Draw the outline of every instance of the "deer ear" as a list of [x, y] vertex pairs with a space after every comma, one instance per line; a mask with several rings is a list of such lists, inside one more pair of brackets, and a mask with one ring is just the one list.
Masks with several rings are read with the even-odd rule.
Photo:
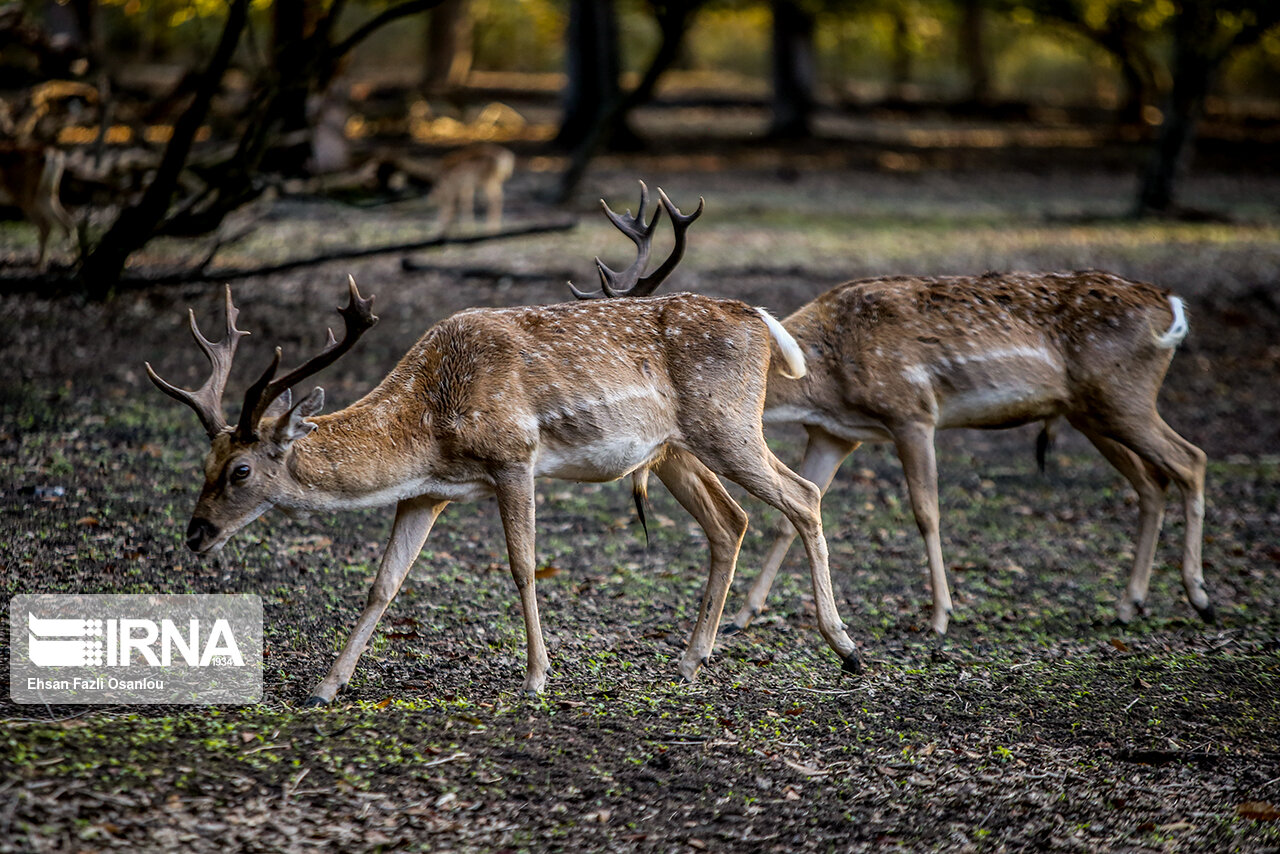
[[264, 417], [274, 417], [278, 418], [288, 412], [292, 405], [292, 394], [290, 389], [286, 389], [283, 393], [273, 401], [264, 413]]
[[316, 429], [316, 424], [303, 420], [320, 412], [324, 402], [324, 389], [317, 387], [313, 392], [300, 401], [281, 418], [276, 423], [273, 440], [280, 446], [286, 446]]

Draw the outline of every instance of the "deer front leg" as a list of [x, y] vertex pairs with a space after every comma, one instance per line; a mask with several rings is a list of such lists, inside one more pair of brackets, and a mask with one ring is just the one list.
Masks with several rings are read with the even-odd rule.
[[520, 597], [527, 638], [527, 666], [523, 689], [526, 695], [540, 694], [545, 685], [549, 661], [541, 629], [535, 587], [535, 511], [533, 474], [530, 468], [523, 467], [503, 472], [495, 478], [496, 494], [505, 534], [511, 571]]
[[688, 646], [678, 666], [679, 671], [686, 681], [693, 681], [702, 664], [708, 660], [713, 649], [717, 628], [748, 522], [746, 514], [733, 500], [715, 475], [693, 455], [683, 450], [670, 452], [654, 470], [677, 501], [691, 513], [707, 535], [710, 555], [709, 573], [697, 621]]
[[398, 591], [410, 568], [420, 552], [435, 521], [448, 503], [424, 498], [404, 499], [398, 505], [390, 539], [377, 574], [368, 595], [367, 603], [342, 651], [326, 676], [306, 702], [306, 706], [322, 706], [333, 700], [339, 690], [347, 684], [379, 620]]
[[[767, 555], [760, 575], [751, 587], [743, 607], [724, 631], [725, 635], [744, 630], [756, 616], [763, 612], [769, 591], [796, 535], [796, 529], [786, 519], [779, 521], [776, 537]], [[818, 428], [808, 428], [809, 439], [799, 472], [800, 476], [813, 483], [825, 494], [841, 464], [861, 444], [837, 438]]]
[[946, 635], [952, 604], [941, 550], [936, 461], [934, 443], [934, 429], [932, 425], [914, 423], [901, 426], [893, 431], [896, 448], [906, 476], [909, 495], [917, 525], [926, 545], [933, 597], [932, 629], [940, 636]]

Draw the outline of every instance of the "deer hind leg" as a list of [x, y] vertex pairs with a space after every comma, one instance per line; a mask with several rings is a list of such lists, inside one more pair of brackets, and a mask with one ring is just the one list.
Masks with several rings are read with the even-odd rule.
[[1157, 543], [1164, 516], [1168, 478], [1159, 470], [1120, 443], [1090, 431], [1082, 431], [1114, 467], [1131, 483], [1139, 497], [1139, 524], [1134, 561], [1129, 580], [1117, 606], [1117, 620], [1126, 625], [1144, 611]]
[[36, 268], [38, 272], [44, 272], [46, 268], [48, 240], [52, 229], [50, 221], [41, 216], [36, 219], [36, 225], [38, 233], [38, 250]]
[[1144, 420], [1123, 420], [1105, 432], [1107, 436], [1125, 445], [1178, 487], [1183, 498], [1185, 517], [1185, 535], [1182, 559], [1182, 579], [1189, 601], [1204, 621], [1215, 621], [1215, 611], [1204, 588], [1201, 551], [1202, 546], [1206, 457], [1203, 451], [1182, 437], [1153, 411]]
[[[704, 460], [716, 460], [713, 470], [736, 482], [757, 498], [782, 512], [800, 535], [809, 559], [819, 630], [830, 647], [840, 656], [844, 670], [858, 673], [861, 667], [854, 645], [846, 632], [837, 610], [830, 577], [827, 546], [821, 524], [821, 491], [816, 485], [793, 472], [776, 459], [763, 440], [763, 434], [758, 429], [755, 438], [745, 444], [728, 443], [706, 455], [698, 454]], [[731, 453], [724, 453], [728, 447], [734, 447]]]
[[534, 482], [531, 468], [521, 468], [516, 470], [501, 473], [496, 479], [496, 494], [506, 539], [510, 568], [519, 594], [526, 631], [527, 653], [527, 666], [523, 689], [526, 695], [540, 694], [545, 685], [549, 662], [541, 628], [535, 588], [535, 515]]
[[484, 187], [486, 202], [486, 226], [489, 232], [496, 232], [501, 228], [504, 201], [503, 196], [503, 187], [501, 178], [494, 176], [486, 180]]
[[441, 235], [447, 234], [455, 219], [455, 207], [458, 203], [458, 189], [447, 176], [441, 178], [429, 197], [429, 201], [434, 201], [438, 203], [436, 230]]
[[306, 706], [321, 706], [331, 701], [340, 689], [346, 686], [379, 620], [394, 597], [421, 550], [434, 523], [448, 502], [434, 502], [427, 499], [407, 499], [399, 502], [390, 539], [377, 574], [367, 597], [367, 603], [343, 649], [327, 675], [313, 691]]
[[908, 424], [893, 431], [895, 444], [906, 478], [910, 500], [918, 528], [925, 542], [931, 582], [933, 604], [932, 627], [938, 636], [946, 635], [952, 604], [941, 548], [936, 458], [934, 442], [934, 427], [929, 424]]
[[710, 555], [709, 573], [698, 617], [688, 646], [679, 664], [679, 671], [686, 680], [693, 681], [700, 667], [711, 655], [717, 630], [748, 521], [745, 513], [731, 497], [712, 471], [686, 450], [673, 450], [653, 469], [678, 502], [691, 513], [707, 535]]
[[467, 232], [474, 231], [475, 225], [475, 197], [476, 183], [474, 175], [466, 174], [459, 182], [457, 193], [460, 223]]
[[[767, 597], [775, 578], [796, 535], [796, 528], [782, 519], [777, 527], [775, 538], [765, 560], [761, 573], [751, 587], [745, 604], [725, 630], [726, 635], [743, 630], [764, 610]], [[841, 464], [861, 444], [837, 438], [818, 428], [808, 428], [809, 438], [799, 472], [800, 476], [814, 484], [825, 494]]]

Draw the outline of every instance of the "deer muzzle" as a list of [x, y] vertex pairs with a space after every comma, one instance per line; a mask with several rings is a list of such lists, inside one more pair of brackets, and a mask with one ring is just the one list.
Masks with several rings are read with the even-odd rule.
[[188, 547], [194, 552], [201, 553], [208, 550], [217, 539], [219, 530], [215, 525], [206, 519], [193, 517], [188, 527], [186, 542]]

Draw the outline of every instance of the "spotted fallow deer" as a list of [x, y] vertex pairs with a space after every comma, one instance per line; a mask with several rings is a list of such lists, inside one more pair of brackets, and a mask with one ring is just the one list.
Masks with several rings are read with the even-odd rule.
[[[1163, 288], [1093, 271], [1068, 273], [1018, 273], [936, 278], [898, 276], [854, 281], [833, 288], [782, 321], [801, 347], [809, 370], [802, 379], [770, 375], [764, 413], [765, 422], [801, 423], [809, 436], [799, 474], [826, 491], [840, 465], [863, 441], [892, 441], [903, 467], [916, 522], [925, 542], [933, 596], [932, 628], [941, 636], [946, 632], [952, 607], [941, 547], [934, 433], [949, 428], [1002, 428], [1063, 417], [1086, 436], [1139, 493], [1137, 550], [1127, 586], [1119, 601], [1117, 619], [1128, 624], [1144, 607], [1169, 482], [1180, 488], [1186, 513], [1181, 579], [1191, 604], [1207, 622], [1215, 615], [1204, 587], [1201, 560], [1205, 455], [1166, 424], [1157, 411], [1157, 395], [1174, 352], [1189, 330], [1183, 301]], [[788, 527], [777, 535], [761, 573], [727, 631], [742, 630], [763, 610], [769, 589], [795, 535]], [[630, 290], [588, 294], [575, 290], [578, 298], [647, 295], [654, 289], [643, 283]]]
[[481, 191], [485, 200], [486, 229], [492, 233], [501, 227], [504, 201], [504, 184], [514, 173], [516, 155], [507, 148], [491, 143], [478, 143], [452, 151], [433, 166], [425, 166], [410, 158], [396, 158], [384, 162], [383, 167], [402, 172], [409, 177], [432, 186], [427, 201], [438, 209], [436, 229], [442, 234], [448, 233], [456, 220], [467, 230], [474, 227], [476, 189]]
[[[307, 702], [324, 705], [348, 682], [377, 622], [401, 585], [436, 519], [448, 503], [496, 496], [527, 632], [526, 693], [542, 691], [548, 666], [534, 589], [534, 478], [542, 476], [581, 481], [604, 481], [653, 471], [707, 532], [711, 570], [692, 637], [678, 669], [690, 681], [710, 654], [748, 518], [716, 478], [722, 474], [785, 515], [798, 530], [810, 557], [820, 631], [849, 670], [858, 668], [856, 652], [839, 619], [830, 583], [817, 488], [779, 463], [764, 443], [761, 416], [769, 371], [801, 376], [805, 365], [793, 340], [767, 312], [733, 301], [686, 295], [609, 302], [463, 311], [434, 325], [375, 389], [342, 411], [321, 416], [322, 388], [291, 405], [289, 388], [340, 358], [377, 320], [351, 280], [344, 335], [294, 371], [276, 379], [281, 352], [248, 391], [235, 428], [224, 419], [220, 402], [241, 332], [228, 288], [225, 338], [215, 345], [203, 337], [191, 316], [191, 330], [214, 370], [195, 392], [167, 384], [147, 365], [148, 375], [161, 390], [195, 409], [213, 445], [204, 463], [205, 482], [188, 527], [187, 544], [198, 554], [218, 549], [241, 528], [273, 507], [306, 511], [397, 504], [392, 534], [363, 612], [333, 667]], [[621, 275], [600, 267], [611, 291], [634, 286], [644, 267], [653, 233], [615, 219], [639, 247], [637, 262]], [[667, 276], [681, 252], [679, 248], [649, 279]], [[682, 248], [689, 218], [675, 220], [677, 246]]]
[[47, 148], [31, 142], [0, 145], [0, 200], [10, 201], [19, 208], [31, 223], [37, 228], [38, 238], [37, 270], [43, 272], [46, 267], [49, 237], [57, 228], [70, 238], [75, 224], [60, 202], [60, 186], [66, 163], [66, 153], [53, 148]]

